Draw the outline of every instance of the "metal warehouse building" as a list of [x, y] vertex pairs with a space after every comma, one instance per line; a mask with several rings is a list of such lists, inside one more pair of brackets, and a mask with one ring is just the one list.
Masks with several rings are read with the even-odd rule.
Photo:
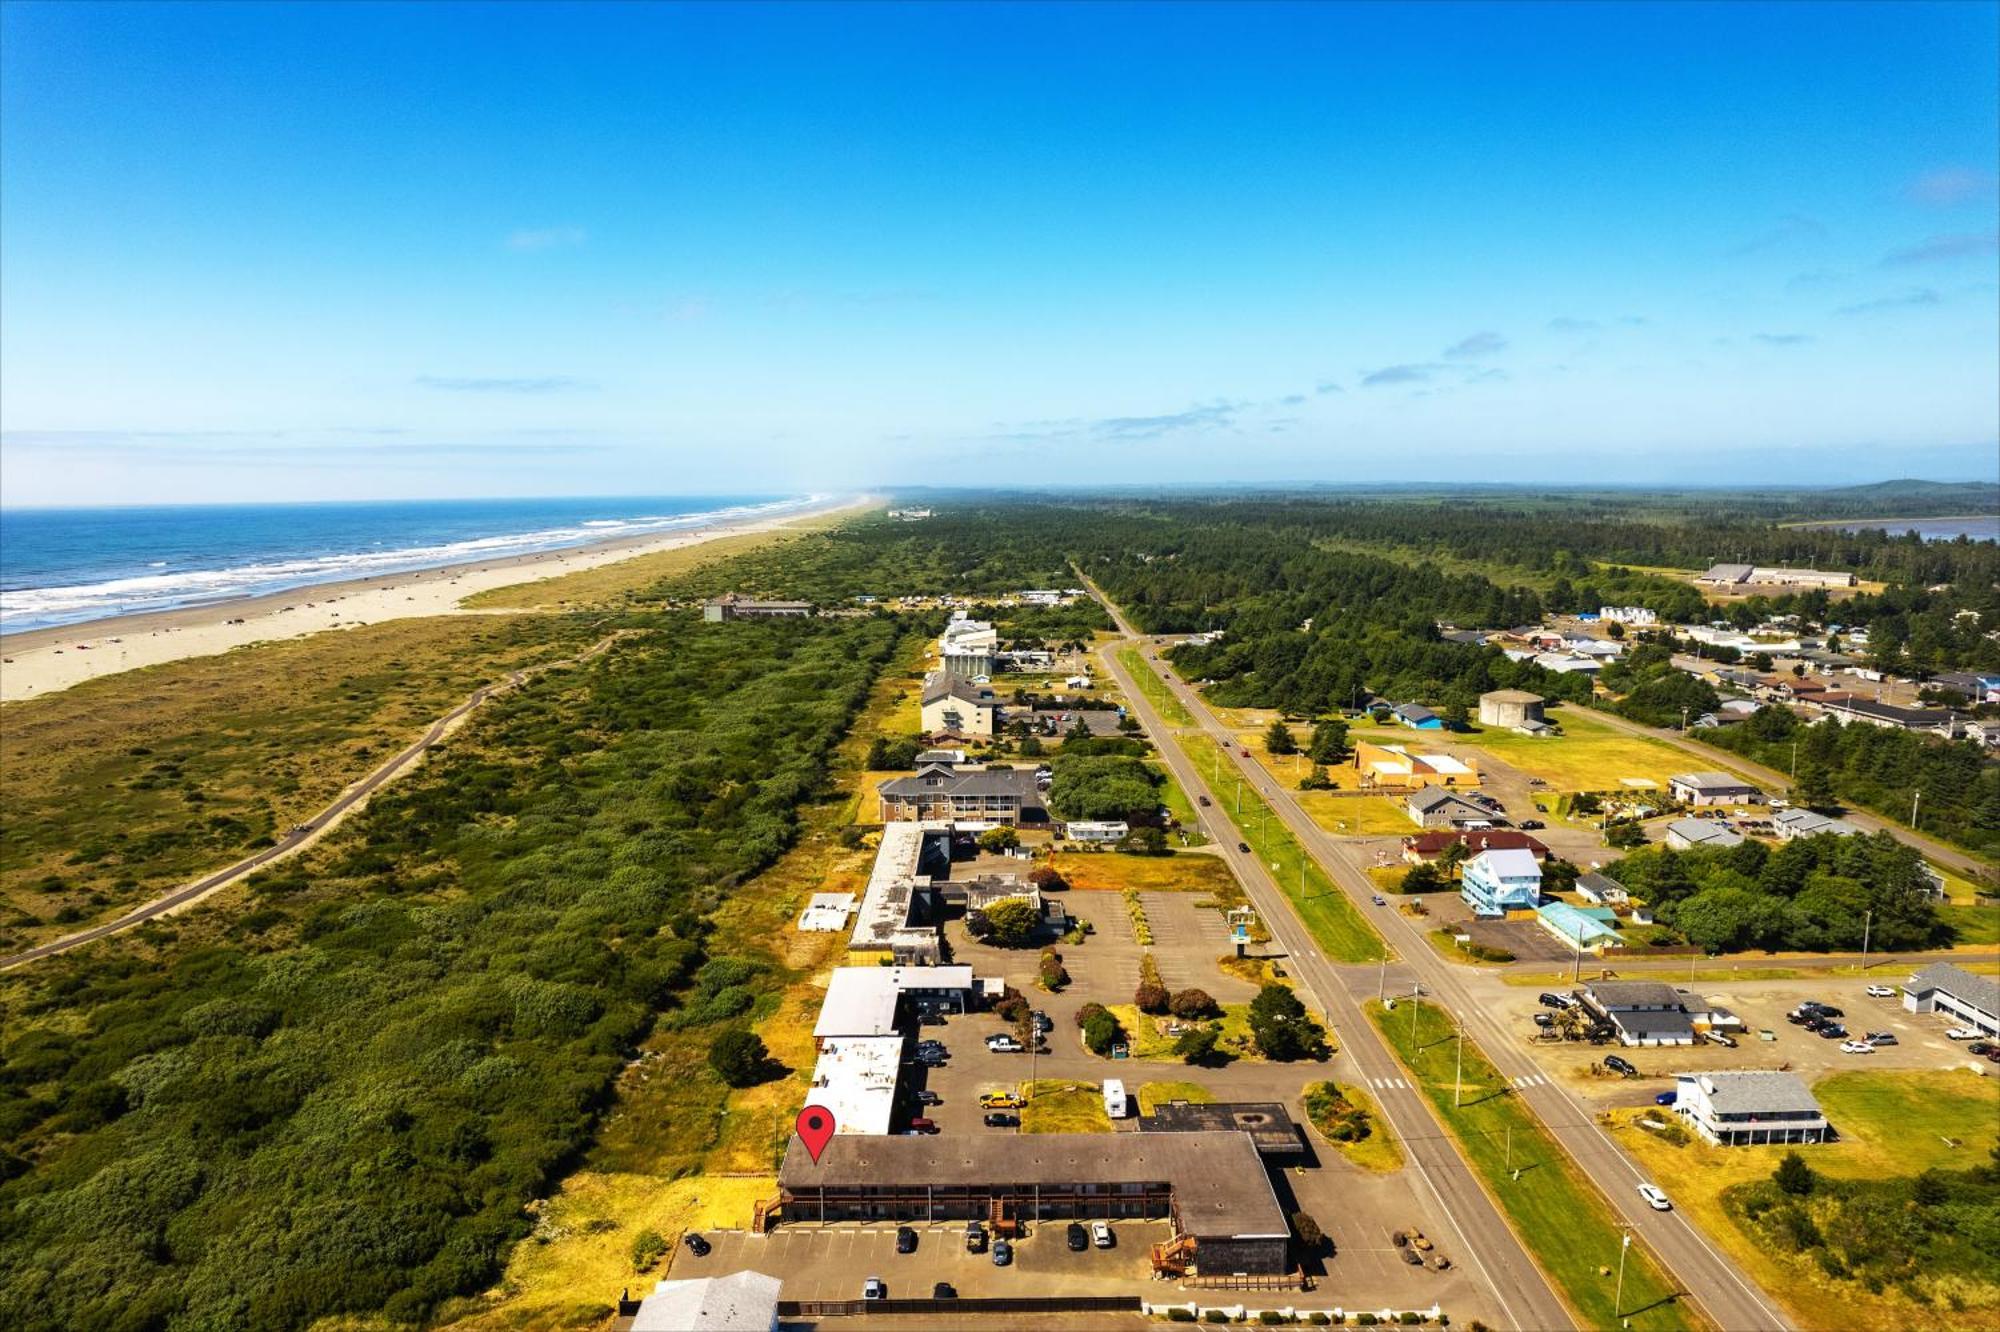
[[999, 1135], [983, 1138], [939, 1136], [837, 1136], [827, 1144], [817, 1165], [795, 1138], [779, 1171], [781, 1221], [982, 1219], [1001, 1227], [1025, 1220], [1128, 1217], [1169, 1219], [1176, 1238], [1155, 1251], [1155, 1265], [1194, 1266], [1201, 1275], [1281, 1275], [1290, 1271], [1289, 1227], [1252, 1136], [1244, 1131]]

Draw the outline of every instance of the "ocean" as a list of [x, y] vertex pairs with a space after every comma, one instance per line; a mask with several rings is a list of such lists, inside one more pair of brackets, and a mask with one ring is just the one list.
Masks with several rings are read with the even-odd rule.
[[122, 614], [172, 609], [362, 577], [413, 571], [484, 558], [502, 558], [619, 538], [670, 532], [716, 520], [780, 513], [809, 505], [817, 497], [754, 495], [587, 499], [423, 501], [0, 510], [0, 634], [78, 623]]

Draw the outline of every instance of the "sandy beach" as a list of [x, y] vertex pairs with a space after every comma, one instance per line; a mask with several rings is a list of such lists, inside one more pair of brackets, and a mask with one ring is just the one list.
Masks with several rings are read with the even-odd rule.
[[222, 601], [199, 607], [108, 618], [72, 626], [29, 631], [0, 638], [0, 702], [45, 696], [94, 678], [191, 657], [217, 654], [260, 642], [299, 638], [396, 619], [451, 614], [509, 614], [513, 611], [465, 611], [460, 600], [491, 589], [532, 582], [733, 535], [778, 530], [832, 512], [866, 506], [868, 497], [850, 497], [772, 517], [721, 522], [666, 534], [623, 538], [561, 550], [466, 562], [428, 570], [312, 585], [281, 593]]

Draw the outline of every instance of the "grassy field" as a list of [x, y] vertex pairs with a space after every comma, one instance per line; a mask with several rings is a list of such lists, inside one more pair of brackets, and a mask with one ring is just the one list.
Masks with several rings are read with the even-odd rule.
[[[1180, 1057], [1173, 1051], [1178, 1037], [1166, 1034], [1160, 1029], [1175, 1019], [1141, 1014], [1133, 1003], [1107, 1006], [1131, 1037], [1130, 1046], [1131, 1058], [1150, 1061], [1179, 1062]], [[1263, 1062], [1250, 1036], [1247, 1004], [1223, 1005], [1223, 1018], [1218, 1022], [1182, 1025], [1218, 1025], [1221, 1033], [1217, 1054], [1225, 1054], [1232, 1060]], [[1324, 1023], [1322, 1016], [1314, 1012], [1314, 1020]], [[1329, 1032], [1329, 1045], [1335, 1044]]]
[[1170, 727], [1194, 727], [1195, 719], [1182, 702], [1171, 692], [1166, 684], [1136, 648], [1124, 647], [1116, 650], [1117, 661], [1131, 674], [1141, 691]]
[[1618, 1265], [1618, 1226], [1610, 1207], [1510, 1090], [1507, 1082], [1469, 1040], [1464, 1044], [1464, 1104], [1454, 1108], [1455, 1029], [1447, 1015], [1430, 1003], [1405, 1000], [1392, 1012], [1371, 1001], [1369, 1015], [1460, 1144], [1463, 1153], [1510, 1220], [1518, 1237], [1589, 1327], [1611, 1327], [1622, 1318], [1639, 1330], [1697, 1327], [1696, 1315], [1669, 1300], [1674, 1288], [1651, 1258], [1635, 1246], [1627, 1265], [1622, 1309], [1613, 1310], [1614, 1282], [1600, 1270]]
[[[1985, 1158], [2000, 1133], [2000, 1082], [1957, 1070], [1941, 1071], [1839, 1073], [1817, 1083], [1813, 1091], [1842, 1141], [1802, 1149], [1813, 1169], [1826, 1176], [1865, 1179], [1913, 1175], [1927, 1169], [1963, 1170]], [[1874, 1295], [1855, 1283], [1832, 1281], [1811, 1264], [1780, 1260], [1743, 1232], [1722, 1204], [1722, 1195], [1730, 1187], [1768, 1176], [1787, 1149], [1782, 1147], [1715, 1148], [1696, 1138], [1678, 1146], [1634, 1125], [1636, 1114], [1623, 1116], [1615, 1134], [1657, 1178], [1668, 1182], [1677, 1206], [1691, 1213], [1728, 1253], [1767, 1289], [1781, 1294], [1803, 1326], [1853, 1329], [1862, 1332], [1938, 1325], [1939, 1310], [1919, 1306], [1890, 1290]], [[1956, 1312], [1954, 1326], [1987, 1329], [2000, 1327], [2000, 1293], [1988, 1292], [1984, 1305]]]
[[1151, 1115], [1158, 1106], [1173, 1101], [1180, 1101], [1192, 1104], [1213, 1104], [1216, 1099], [1212, 1092], [1200, 1084], [1188, 1081], [1163, 1080], [1144, 1083], [1139, 1086], [1137, 1093], [1140, 1115]]
[[1038, 1080], [1027, 1085], [1028, 1101], [1020, 1112], [1022, 1133], [1112, 1132], [1111, 1124], [1104, 1108], [1101, 1088], [1098, 1084], [1055, 1080]]
[[1241, 837], [1268, 868], [1329, 960], [1352, 963], [1373, 962], [1384, 956], [1384, 944], [1343, 893], [1305, 853], [1296, 840], [1256, 794], [1245, 787], [1241, 795], [1242, 813], [1236, 814], [1234, 796], [1225, 802]]
[[1148, 766], [1154, 769], [1163, 779], [1160, 789], [1161, 801], [1168, 809], [1179, 826], [1176, 835], [1170, 836], [1170, 844], [1177, 843], [1187, 849], [1209, 845], [1210, 839], [1202, 831], [1189, 797], [1163, 763], [1150, 762]]
[[1343, 836], [1410, 836], [1422, 831], [1406, 814], [1402, 796], [1341, 797], [1324, 792], [1300, 792], [1297, 798], [1301, 807], [1318, 826], [1330, 833]]
[[569, 656], [605, 633], [601, 623], [583, 618], [462, 616], [403, 620], [186, 660], [98, 679], [51, 696], [0, 706], [0, 805], [9, 813], [0, 829], [0, 895], [6, 911], [0, 946], [36, 943], [104, 918], [242, 857], [320, 808], [479, 687], [512, 669]]

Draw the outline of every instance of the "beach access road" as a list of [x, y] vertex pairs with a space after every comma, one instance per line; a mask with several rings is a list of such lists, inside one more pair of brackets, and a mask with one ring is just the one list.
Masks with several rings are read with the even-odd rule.
[[553, 668], [578, 665], [606, 651], [630, 630], [615, 631], [575, 656], [515, 671], [478, 689], [430, 725], [420, 737], [353, 784], [305, 822], [295, 826], [271, 846], [145, 904], [113, 920], [0, 959], [0, 971], [26, 965], [120, 933], [185, 908], [263, 868], [293, 856], [316, 842], [382, 787], [411, 769], [426, 753], [486, 701], [518, 687], [533, 676]]
[[[1421, 1183], [1452, 1230], [1444, 1235], [1497, 1305], [1504, 1326], [1548, 1332], [1577, 1327], [1579, 1323], [1527, 1252], [1420, 1092], [1410, 1084], [1336, 967], [1323, 956], [1269, 871], [1255, 856], [1225, 849], [1224, 856], [1299, 983], [1307, 1004], [1325, 1014], [1338, 1032], [1344, 1054], [1354, 1062]], [[1189, 797], [1202, 830], [1224, 848], [1236, 848], [1239, 839], [1203, 776], [1114, 650], [1106, 650], [1101, 657], [1162, 758]], [[1220, 724], [1171, 677], [1163, 677], [1210, 729]], [[1143, 645], [1117, 607], [1092, 587], [1129, 641]], [[1421, 937], [1399, 950], [1420, 960], [1434, 956]], [[1408, 966], [1385, 962], [1382, 974], [1408, 977]]]
[[[1308, 852], [1397, 949], [1404, 973], [1399, 985], [1385, 968], [1375, 987], [1407, 994], [1413, 984], [1457, 1016], [1522, 1100], [1608, 1201], [1621, 1226], [1641, 1240], [1715, 1326], [1738, 1332], [1782, 1332], [1791, 1324], [1769, 1296], [1743, 1275], [1681, 1211], [1655, 1212], [1640, 1200], [1635, 1186], [1650, 1179], [1566, 1088], [1547, 1078], [1510, 1032], [1471, 995], [1461, 971], [1430, 948], [1420, 925], [1391, 910], [1370, 909], [1375, 889], [1351, 851], [1317, 826], [1288, 789], [1253, 759], [1240, 754], [1240, 744], [1198, 693], [1160, 660], [1157, 674], [1196, 721], [1196, 728], [1219, 743], [1246, 784], [1259, 794]], [[1105, 656], [1153, 735], [1166, 737], [1143, 693], [1127, 680], [1114, 652]], [[1126, 638], [1149, 654], [1157, 645], [1135, 632], [1118, 607], [1093, 588]], [[1340, 981], [1331, 976], [1320, 994], [1339, 1010], [1355, 1006]], [[1261, 912], [1270, 910], [1273, 897], [1287, 924], [1297, 921], [1283, 898], [1272, 895], [1256, 902]], [[1478, 1196], [1511, 1245], [1514, 1239], [1482, 1192]], [[1353, 987], [1366, 994], [1368, 977], [1357, 976]], [[1384, 1095], [1383, 1106], [1394, 1121], [1393, 1099]], [[1179, 753], [1179, 745], [1161, 744], [1162, 753]], [[1554, 1326], [1537, 1319], [1520, 1326]], [[1266, 915], [1276, 934], [1280, 918]], [[1252, 858], [1232, 857], [1239, 868]]]

